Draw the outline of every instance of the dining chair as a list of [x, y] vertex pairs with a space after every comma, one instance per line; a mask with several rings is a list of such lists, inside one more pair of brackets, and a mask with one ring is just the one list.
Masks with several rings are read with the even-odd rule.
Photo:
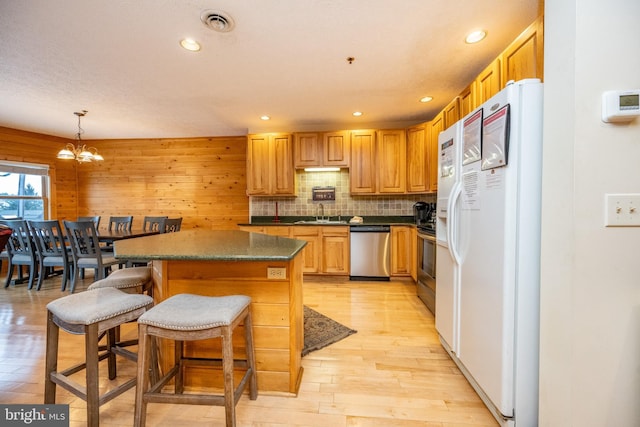
[[9, 239], [7, 247], [8, 263], [8, 269], [4, 287], [7, 288], [11, 283], [15, 265], [19, 267], [18, 278], [22, 280], [22, 266], [28, 266], [29, 270], [28, 289], [32, 289], [37, 272], [38, 262], [35, 248], [26, 220], [2, 220], [0, 223], [12, 229], [12, 233]]
[[182, 218], [182, 217], [178, 218], [168, 218], [164, 219], [161, 229], [161, 233], [179, 232], [181, 228]]
[[39, 272], [36, 290], [40, 290], [44, 279], [48, 277], [48, 268], [62, 267], [62, 278], [61, 291], [65, 291], [68, 280], [71, 276], [73, 263], [73, 257], [71, 251], [67, 249], [65, 238], [62, 229], [58, 220], [32, 221], [28, 221], [28, 225], [34, 240], [36, 251], [38, 255], [39, 268]]
[[145, 231], [149, 230], [150, 231], [160, 231], [161, 226], [163, 221], [169, 217], [166, 216], [145, 216], [143, 220], [143, 230]]
[[111, 216], [109, 220], [108, 231], [130, 231], [132, 228], [133, 216]]
[[76, 222], [78, 221], [64, 221], [64, 225], [71, 249], [73, 258], [73, 272], [70, 292], [73, 294], [81, 269], [88, 268], [94, 269], [95, 273], [94, 280], [99, 280], [106, 277], [111, 266], [122, 263], [110, 254], [103, 252], [100, 246], [96, 229], [94, 223], [90, 221]]
[[9, 257], [7, 249], [5, 248], [12, 233], [11, 229], [5, 225], [0, 225], [0, 272], [2, 269], [2, 261], [7, 259], [7, 262]]
[[101, 218], [100, 214], [96, 216], [87, 216], [79, 217], [78, 216], [77, 221], [93, 221], [95, 225], [96, 230], [100, 228], [99, 227]]

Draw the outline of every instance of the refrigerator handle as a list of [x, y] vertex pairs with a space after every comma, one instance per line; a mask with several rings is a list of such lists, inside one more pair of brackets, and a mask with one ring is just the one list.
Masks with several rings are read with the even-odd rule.
[[448, 203], [447, 210], [448, 208], [448, 215], [447, 238], [449, 251], [456, 264], [461, 265], [461, 258], [457, 246], [458, 239], [457, 232], [458, 234], [459, 221], [458, 217], [459, 213], [456, 208], [458, 200], [460, 199], [462, 192], [462, 186], [460, 183], [456, 183], [453, 187]]

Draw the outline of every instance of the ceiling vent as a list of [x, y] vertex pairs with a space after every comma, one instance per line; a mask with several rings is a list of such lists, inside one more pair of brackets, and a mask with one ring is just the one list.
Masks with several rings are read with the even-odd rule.
[[228, 32], [232, 31], [235, 25], [233, 20], [226, 12], [214, 10], [205, 10], [201, 15], [201, 21], [209, 28], [215, 31], [220, 32]]

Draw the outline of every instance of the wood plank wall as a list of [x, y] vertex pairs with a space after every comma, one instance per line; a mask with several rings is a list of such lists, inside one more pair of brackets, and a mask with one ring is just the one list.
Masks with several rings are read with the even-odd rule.
[[56, 159], [57, 152], [72, 140], [41, 134], [12, 129], [0, 126], [0, 160], [33, 163], [49, 165], [51, 182], [51, 211], [47, 214], [49, 218], [75, 219], [77, 215], [77, 189], [76, 162], [61, 161]]
[[238, 223], [247, 223], [249, 218], [249, 199], [246, 195], [246, 137], [226, 137], [158, 139], [98, 140], [90, 141], [106, 159], [101, 163], [78, 165], [78, 215], [102, 215], [104, 225], [110, 216], [134, 215], [134, 227], [141, 226], [145, 215], [156, 216], [183, 217], [182, 228], [236, 229]]
[[109, 216], [134, 215], [134, 227], [141, 227], [144, 215], [166, 215], [172, 217], [183, 217], [183, 228], [235, 229], [237, 223], [247, 223], [249, 218], [249, 199], [246, 195], [246, 136], [230, 137], [118, 140], [86, 140], [87, 145], [95, 146], [106, 160], [99, 163], [84, 164], [56, 159], [56, 154], [70, 139], [56, 137], [0, 127], [0, 160], [47, 164], [51, 167], [52, 187], [52, 211], [49, 218], [72, 219], [87, 215], [102, 215], [101, 227], [106, 224]]

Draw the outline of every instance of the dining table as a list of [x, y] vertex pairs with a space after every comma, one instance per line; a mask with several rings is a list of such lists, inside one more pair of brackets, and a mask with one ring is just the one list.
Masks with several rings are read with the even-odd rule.
[[145, 230], [141, 229], [123, 230], [117, 230], [99, 229], [97, 230], [98, 236], [98, 240], [101, 242], [109, 244], [109, 245], [116, 241], [140, 237], [142, 237], [159, 234], [159, 230]]

